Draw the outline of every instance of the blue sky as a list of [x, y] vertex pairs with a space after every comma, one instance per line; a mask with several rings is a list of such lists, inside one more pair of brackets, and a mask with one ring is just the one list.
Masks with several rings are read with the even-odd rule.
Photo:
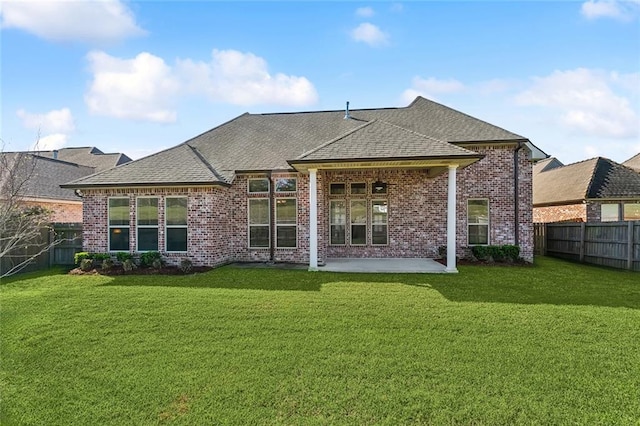
[[534, 144], [566, 164], [600, 155], [621, 162], [640, 152], [640, 1], [592, 0], [585, 1], [493, 2], [284, 2], [54, 1], [4, 0], [0, 8], [1, 78], [1, 134], [5, 151], [30, 149], [39, 136], [41, 150], [72, 146], [96, 146], [106, 152], [124, 152], [135, 159], [175, 145], [244, 113], [343, 109], [347, 100], [353, 109], [407, 106], [418, 94], [529, 138]]

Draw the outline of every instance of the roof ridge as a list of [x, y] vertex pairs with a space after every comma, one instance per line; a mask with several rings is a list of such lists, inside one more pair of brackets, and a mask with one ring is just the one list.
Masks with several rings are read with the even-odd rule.
[[[602, 184], [603, 184], [609, 172], [609, 170], [604, 171], [605, 175], [602, 178], [602, 182], [600, 182], [599, 168], [604, 167], [605, 158], [598, 156], [591, 160], [595, 160], [590, 179], [585, 192], [585, 198], [594, 198], [597, 197], [597, 193], [592, 197], [592, 191], [596, 190], [600, 192]], [[600, 184], [600, 188], [595, 188], [595, 184]]]
[[299, 160], [309, 155], [336, 142], [341, 139], [362, 129], [363, 128], [368, 126], [377, 121], [379, 119], [374, 119], [352, 129], [347, 132], [321, 144], [318, 146], [302, 154], [295, 159]]
[[215, 169], [204, 157], [199, 151], [196, 147], [192, 146], [193, 145], [186, 144], [187, 148], [188, 146], [194, 154], [207, 168], [217, 179], [223, 182], [227, 182], [228, 184], [228, 181], [221, 176]]

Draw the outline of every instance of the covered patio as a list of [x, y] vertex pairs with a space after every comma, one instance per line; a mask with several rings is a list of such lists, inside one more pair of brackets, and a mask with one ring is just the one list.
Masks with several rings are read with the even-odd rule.
[[446, 269], [444, 265], [432, 259], [420, 258], [331, 258], [326, 260], [325, 264], [318, 266], [318, 271], [337, 272], [378, 273], [447, 273]]

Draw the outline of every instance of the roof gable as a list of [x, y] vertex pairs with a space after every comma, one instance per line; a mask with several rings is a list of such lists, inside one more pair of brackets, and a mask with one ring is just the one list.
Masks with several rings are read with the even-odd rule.
[[622, 163], [622, 165], [626, 166], [640, 173], [640, 153], [639, 153]]

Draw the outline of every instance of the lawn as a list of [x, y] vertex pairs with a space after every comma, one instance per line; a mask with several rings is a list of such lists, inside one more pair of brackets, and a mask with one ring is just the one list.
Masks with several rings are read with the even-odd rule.
[[392, 275], [313, 273], [297, 270], [238, 269], [229, 266], [195, 276], [70, 276], [53, 272], [4, 281], [0, 288], [0, 396], [0, 423], [24, 425], [267, 424], [462, 424], [466, 425], [563, 424], [638, 424], [640, 417], [640, 274], [579, 265], [541, 257], [533, 267], [460, 267], [460, 275]]

